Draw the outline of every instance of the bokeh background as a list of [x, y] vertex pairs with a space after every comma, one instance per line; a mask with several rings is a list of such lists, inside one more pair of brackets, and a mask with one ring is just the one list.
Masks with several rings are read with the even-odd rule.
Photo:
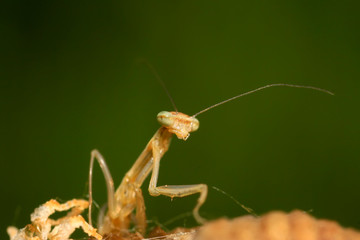
[[[40, 2], [18, 1], [5, 1], [1, 2], [0, 103], [0, 147], [1, 239], [7, 239], [5, 228], [12, 224], [22, 228], [27, 223], [34, 208], [52, 198], [63, 200], [87, 197], [87, 177], [91, 150], [97, 148], [105, 156], [117, 186], [157, 128], [156, 115], [161, 110], [173, 110], [172, 105], [151, 71], [138, 61], [144, 57], [154, 66], [166, 84], [180, 111], [193, 114], [208, 106], [238, 94], [267, 84], [279, 82], [317, 86], [333, 91], [335, 96], [305, 89], [271, 88], [245, 97], [212, 110], [198, 117], [201, 123], [199, 131], [192, 134], [186, 142], [174, 138], [170, 149], [161, 162], [159, 184], [183, 184], [206, 183], [210, 186], [208, 199], [201, 210], [203, 216], [212, 220], [221, 216], [236, 217], [247, 213], [227, 196], [210, 188], [216, 186], [259, 214], [274, 210], [303, 209], [318, 217], [336, 220], [345, 226], [360, 228], [360, 126], [359, 104], [360, 100], [360, 42], [358, 1], [162, 1], [44, 1]], [[180, 218], [171, 224], [166, 222], [193, 209], [197, 196], [171, 200], [166, 197], [150, 197], [144, 185], [144, 191], [148, 218], [170, 227], [179, 226], [191, 226], [195, 224], [191, 216]], [[101, 205], [106, 202], [105, 185], [99, 166], [95, 166], [95, 200]]]

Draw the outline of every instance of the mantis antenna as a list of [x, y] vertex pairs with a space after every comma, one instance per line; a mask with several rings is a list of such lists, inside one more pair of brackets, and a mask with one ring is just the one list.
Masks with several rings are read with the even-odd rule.
[[173, 106], [175, 111], [178, 112], [178, 110], [173, 99], [170, 94], [165, 84], [153, 66], [145, 59], [141, 59], [141, 62], [145, 63], [150, 70], [154, 75], [157, 80], [163, 88], [171, 102], [171, 103]]
[[277, 84], [271, 84], [260, 87], [255, 89], [238, 95], [208, 107], [200, 111], [192, 116], [193, 117], [195, 117], [211, 109], [236, 99], [253, 93], [267, 88], [274, 87], [282, 86], [284, 87], [303, 88], [311, 89], [322, 92], [332, 95], [334, 95], [335, 94], [327, 90], [311, 86], [298, 85], [279, 83], [275, 83]]

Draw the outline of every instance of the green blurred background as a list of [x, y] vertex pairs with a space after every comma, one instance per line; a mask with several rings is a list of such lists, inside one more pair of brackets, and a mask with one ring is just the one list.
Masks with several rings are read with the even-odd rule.
[[[359, 123], [360, 57], [359, 1], [158, 1], [69, 1], [55, 2], [3, 1], [1, 5], [0, 99], [1, 161], [0, 184], [2, 217], [0, 239], [7, 239], [5, 228], [12, 223], [21, 228], [29, 222], [30, 213], [39, 205], [52, 198], [67, 200], [74, 198], [86, 198], [87, 179], [90, 151], [97, 147], [106, 158], [117, 186], [158, 127], [155, 115], [161, 110], [172, 110], [171, 103], [151, 72], [139, 59], [145, 58], [157, 69], [181, 112], [193, 114], [210, 105], [243, 92], [268, 84], [281, 82], [316, 86], [335, 91], [335, 97], [307, 89], [277, 88], [268, 89], [227, 104], [199, 116], [201, 127], [185, 142], [174, 138], [170, 149], [161, 162], [159, 184], [184, 184], [203, 183], [220, 188], [259, 214], [278, 209], [286, 211], [302, 209], [318, 217], [338, 220], [342, 225], [360, 228], [360, 130]], [[144, 191], [148, 218], [163, 223], [180, 214], [191, 211], [198, 196], [172, 200], [165, 197], [150, 197], [144, 185]], [[202, 215], [210, 219], [222, 216], [234, 217], [247, 213], [228, 197], [210, 188], [208, 198], [201, 211]], [[104, 180], [98, 166], [95, 167], [95, 199], [101, 206], [106, 200]], [[191, 226], [194, 222], [191, 216], [167, 226]]]

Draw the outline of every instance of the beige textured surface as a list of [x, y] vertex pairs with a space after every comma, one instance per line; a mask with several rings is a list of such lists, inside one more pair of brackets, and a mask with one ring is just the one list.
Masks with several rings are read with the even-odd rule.
[[317, 220], [308, 214], [298, 210], [296, 210], [288, 214], [277, 211], [271, 212], [261, 217], [246, 216], [233, 219], [234, 220], [221, 219], [211, 222], [201, 227], [193, 239], [196, 240], [360, 240], [360, 232], [349, 228], [343, 228], [336, 222], [328, 220]]

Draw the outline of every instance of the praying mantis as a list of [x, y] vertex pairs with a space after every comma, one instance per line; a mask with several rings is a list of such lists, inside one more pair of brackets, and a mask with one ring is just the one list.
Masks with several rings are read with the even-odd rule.
[[[199, 215], [199, 210], [206, 200], [208, 190], [206, 184], [182, 185], [171, 185], [157, 186], [160, 165], [160, 161], [169, 148], [172, 136], [175, 134], [178, 139], [187, 140], [192, 132], [196, 131], [199, 127], [199, 120], [195, 117], [213, 108], [246, 95], [271, 87], [282, 87], [304, 88], [311, 89], [333, 95], [333, 93], [323, 89], [310, 86], [277, 83], [263, 86], [236, 96], [211, 106], [191, 116], [185, 114], [178, 111], [162, 111], [157, 115], [157, 119], [161, 126], [152, 137], [129, 171], [125, 175], [121, 183], [115, 192], [114, 187], [114, 183], [109, 169], [104, 158], [98, 150], [92, 150], [91, 155], [89, 173], [89, 224], [92, 225], [92, 181], [94, 162], [96, 159], [101, 168], [105, 179], [107, 190], [107, 205], [108, 209], [106, 213], [104, 208], [100, 210], [98, 221], [98, 230], [101, 235], [117, 231], [127, 230], [132, 222], [139, 233], [144, 234], [146, 230], [146, 221], [145, 206], [141, 188], [144, 181], [151, 173], [150, 182], [148, 189], [151, 196], [156, 196], [163, 195], [171, 198], [178, 197], [183, 197], [199, 193], [200, 195], [193, 210], [193, 215], [195, 219], [200, 225], [207, 221]], [[134, 210], [136, 211], [135, 216], [132, 218]]]

